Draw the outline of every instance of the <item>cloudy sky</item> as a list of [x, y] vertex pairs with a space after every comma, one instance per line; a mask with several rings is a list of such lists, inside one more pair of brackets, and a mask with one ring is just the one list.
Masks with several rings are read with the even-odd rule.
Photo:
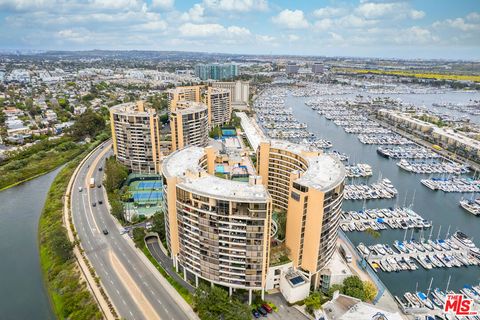
[[174, 50], [258, 54], [284, 54], [418, 58], [480, 59], [480, 0], [346, 0], [342, 1], [324, 0], [307, 1], [267, 0], [199, 0], [195, 1], [177, 0], [0, 0], [0, 49], [127, 49]]

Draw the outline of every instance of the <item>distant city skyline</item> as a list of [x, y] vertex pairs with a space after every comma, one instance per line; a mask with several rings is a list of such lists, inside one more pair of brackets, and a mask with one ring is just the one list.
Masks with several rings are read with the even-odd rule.
[[260, 0], [203, 0], [191, 1], [157, 0], [0, 0], [0, 50], [142, 50], [212, 52], [239, 54], [341, 56], [362, 57], [442, 59], [480, 59], [480, 6], [477, 0], [444, 1], [422, 0], [403, 1], [399, 0], [382, 1], [378, 0], [312, 1]]

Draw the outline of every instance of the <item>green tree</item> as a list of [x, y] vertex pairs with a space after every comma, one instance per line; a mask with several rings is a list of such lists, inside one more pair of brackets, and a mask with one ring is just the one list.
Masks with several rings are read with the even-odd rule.
[[76, 140], [82, 140], [88, 137], [92, 138], [105, 129], [106, 125], [105, 121], [101, 114], [97, 113], [90, 109], [88, 109], [77, 118], [74, 124], [68, 131], [69, 135]]
[[116, 217], [119, 221], [124, 221], [124, 208], [123, 204], [117, 197], [113, 196], [109, 196], [109, 200], [111, 208], [111, 214]]
[[320, 309], [323, 303], [321, 293], [317, 291], [309, 295], [304, 301], [305, 306], [308, 313], [313, 314], [314, 310], [316, 310]]
[[145, 228], [142, 228], [138, 227], [133, 229], [133, 239], [136, 245], [136, 247], [141, 248], [143, 247], [144, 243], [144, 238], [146, 234]]
[[335, 291], [340, 291], [338, 292], [343, 293], [343, 285], [341, 284], [332, 284], [329, 289], [327, 295], [332, 298]]
[[363, 289], [363, 283], [358, 276], [349, 276], [351, 277], [347, 277], [343, 282], [344, 287], [355, 287]]
[[51, 247], [55, 252], [55, 254], [61, 259], [60, 263], [63, 263], [69, 260], [73, 257], [73, 246], [72, 244], [67, 237], [66, 233], [62, 230], [52, 234], [51, 241]]
[[226, 291], [216, 286], [212, 288], [206, 285], [200, 285], [197, 289], [194, 296], [194, 303], [199, 315], [200, 319], [205, 320], [216, 320], [220, 319], [227, 320], [247, 320], [251, 319], [249, 307], [235, 299], [230, 299]]
[[217, 138], [221, 137], [222, 134], [221, 129], [219, 126], [215, 126], [209, 133], [210, 138]]
[[113, 156], [105, 160], [105, 176], [104, 185], [108, 193], [109, 192], [113, 192], [121, 187], [123, 183], [128, 177], [128, 169], [117, 161]]
[[162, 242], [165, 238], [165, 226], [164, 215], [163, 211], [158, 211], [153, 215], [152, 220], [152, 231], [158, 233]]
[[363, 301], [365, 301], [365, 293], [363, 290], [363, 288], [353, 287], [345, 287], [344, 290], [344, 294], [345, 294], [352, 297], [357, 298]]

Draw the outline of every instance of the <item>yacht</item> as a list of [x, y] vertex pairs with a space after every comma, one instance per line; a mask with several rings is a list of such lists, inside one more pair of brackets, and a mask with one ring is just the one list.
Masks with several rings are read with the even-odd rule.
[[433, 310], [434, 308], [432, 301], [422, 292], [416, 292], [416, 295], [418, 299], [419, 299], [422, 304], [428, 308]]
[[477, 248], [473, 242], [467, 235], [460, 231], [456, 231], [452, 237], [452, 239], [460, 245], [469, 249]]
[[465, 199], [461, 199], [459, 203], [462, 208], [471, 213], [477, 216], [478, 215], [480, 215], [480, 204], [478, 203], [479, 199], [478, 199], [474, 201]]
[[443, 304], [445, 302], [446, 298], [446, 293], [439, 289], [440, 288], [435, 288], [432, 292], [433, 297], [434, 297], [438, 300]]
[[362, 254], [365, 256], [368, 256], [370, 252], [370, 251], [363, 243], [359, 243], [359, 246], [358, 244], [357, 248], [360, 252]]
[[404, 295], [405, 299], [409, 302], [412, 307], [416, 307], [417, 308], [421, 307], [421, 304], [417, 297], [412, 294], [413, 293], [407, 292]]

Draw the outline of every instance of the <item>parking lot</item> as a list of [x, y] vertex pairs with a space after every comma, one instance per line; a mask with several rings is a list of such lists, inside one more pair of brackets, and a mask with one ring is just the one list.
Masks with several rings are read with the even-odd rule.
[[[305, 320], [309, 319], [299, 311], [293, 307], [288, 306], [288, 304], [281, 294], [277, 293], [278, 294], [266, 295], [264, 300], [273, 302], [278, 308], [278, 312], [269, 313], [267, 316], [267, 319], [271, 319], [294, 320]], [[261, 317], [261, 319], [265, 317]]]

